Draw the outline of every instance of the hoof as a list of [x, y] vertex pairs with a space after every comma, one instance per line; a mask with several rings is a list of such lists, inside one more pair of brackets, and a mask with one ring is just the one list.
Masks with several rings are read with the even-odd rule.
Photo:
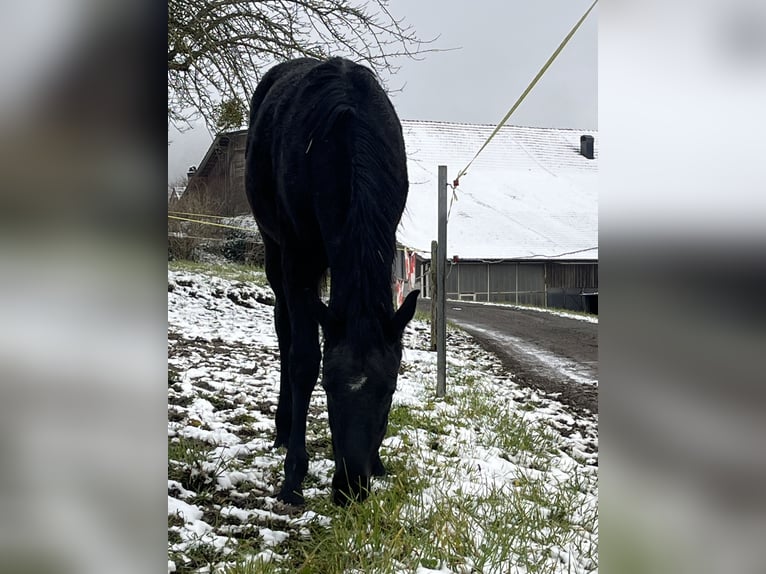
[[289, 489], [284, 485], [277, 497], [278, 500], [290, 505], [297, 506], [302, 506], [305, 504], [305, 500], [301, 491], [290, 488]]
[[382, 477], [387, 475], [387, 471], [380, 458], [378, 456], [372, 466], [372, 476]]
[[280, 437], [278, 435], [274, 442], [272, 448], [277, 449], [275, 448], [285, 447], [285, 449], [288, 445], [288, 438], [284, 437]]
[[346, 506], [350, 503], [357, 502], [362, 502], [370, 495], [370, 477], [356, 477], [350, 481], [345, 476], [339, 479], [337, 474], [333, 477], [332, 492], [332, 499], [335, 504], [341, 506]]
[[337, 489], [332, 489], [332, 499], [334, 504], [341, 507], [345, 507], [354, 501], [350, 494], [341, 491]]
[[334, 488], [332, 491], [332, 499], [334, 504], [341, 507], [345, 507], [351, 504], [364, 502], [369, 497], [370, 491], [368, 488], [364, 488], [358, 491], [352, 492], [348, 492]]

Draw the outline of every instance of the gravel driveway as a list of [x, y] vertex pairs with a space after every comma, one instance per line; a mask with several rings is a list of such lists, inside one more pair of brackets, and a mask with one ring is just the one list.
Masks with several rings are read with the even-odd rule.
[[[598, 413], [598, 324], [544, 312], [515, 308], [508, 306], [447, 301], [447, 319], [472, 335], [483, 347], [497, 355], [520, 384], [556, 395], [558, 400], [578, 412]], [[425, 299], [419, 302], [420, 311], [430, 312], [430, 300]]]

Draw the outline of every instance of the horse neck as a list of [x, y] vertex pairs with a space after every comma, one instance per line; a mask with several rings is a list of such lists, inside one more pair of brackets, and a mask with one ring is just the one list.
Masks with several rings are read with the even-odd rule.
[[391, 281], [392, 274], [393, 250], [382, 245], [375, 247], [348, 238], [335, 266], [331, 266], [331, 281], [330, 307], [340, 316], [345, 318], [347, 332], [350, 342], [363, 346], [381, 336], [381, 316], [390, 316], [393, 312]]

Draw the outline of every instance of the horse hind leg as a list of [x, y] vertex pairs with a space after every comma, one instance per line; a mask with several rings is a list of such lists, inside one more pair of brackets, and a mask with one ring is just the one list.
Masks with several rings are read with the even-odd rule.
[[290, 319], [282, 282], [281, 250], [277, 244], [264, 235], [265, 257], [265, 268], [268, 280], [275, 294], [274, 322], [279, 344], [280, 360], [280, 386], [278, 404], [275, 419], [276, 435], [273, 447], [277, 448], [282, 446], [287, 447], [290, 435], [292, 419], [292, 395], [289, 371], [289, 355], [292, 342]]
[[277, 300], [275, 306], [275, 324], [279, 342], [280, 356], [280, 387], [278, 404], [275, 417], [276, 435], [273, 447], [288, 446], [291, 431], [292, 419], [292, 392], [290, 380], [289, 358], [291, 343], [291, 328], [286, 304], [283, 297]]

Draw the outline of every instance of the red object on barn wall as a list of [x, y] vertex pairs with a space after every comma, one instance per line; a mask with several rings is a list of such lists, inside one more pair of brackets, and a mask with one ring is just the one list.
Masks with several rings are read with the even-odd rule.
[[403, 282], [400, 280], [396, 280], [396, 285], [397, 307], [400, 307], [402, 304], [404, 299], [403, 290]]

